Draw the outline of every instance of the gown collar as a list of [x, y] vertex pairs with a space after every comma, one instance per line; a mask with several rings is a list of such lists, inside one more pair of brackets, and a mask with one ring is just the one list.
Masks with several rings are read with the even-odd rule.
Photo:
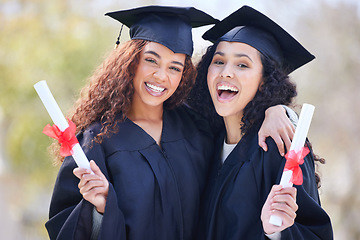
[[[131, 150], [135, 151], [143, 149], [155, 144], [156, 144], [155, 140], [145, 131], [135, 123], [129, 119], [125, 119], [125, 121], [118, 124], [117, 126], [118, 130], [117, 133], [112, 135], [108, 138], [104, 138], [104, 146], [111, 146], [112, 149], [117, 150]], [[161, 137], [161, 143], [171, 142], [179, 140], [184, 138], [187, 131], [184, 125], [181, 120], [181, 116], [174, 110], [164, 110], [163, 117], [163, 127]]]

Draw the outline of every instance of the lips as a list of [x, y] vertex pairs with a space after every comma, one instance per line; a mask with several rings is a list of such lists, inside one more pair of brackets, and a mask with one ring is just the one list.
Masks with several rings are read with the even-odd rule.
[[234, 86], [229, 84], [220, 83], [218, 84], [217, 84], [216, 88], [218, 96], [218, 99], [221, 101], [229, 101], [231, 100], [238, 94], [239, 90], [238, 88]]
[[159, 86], [146, 82], [145, 83], [145, 87], [148, 92], [152, 95], [155, 96], [159, 96], [163, 95], [166, 89], [166, 88]]

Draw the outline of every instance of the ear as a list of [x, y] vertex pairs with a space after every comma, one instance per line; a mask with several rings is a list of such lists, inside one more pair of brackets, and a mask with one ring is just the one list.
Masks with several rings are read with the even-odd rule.
[[258, 90], [260, 92], [263, 90], [264, 80], [265, 79], [262, 79], [259, 85]]

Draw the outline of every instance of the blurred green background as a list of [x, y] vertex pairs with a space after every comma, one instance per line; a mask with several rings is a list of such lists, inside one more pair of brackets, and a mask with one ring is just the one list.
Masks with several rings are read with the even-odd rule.
[[[218, 0], [144, 1], [76, 0], [49, 1], [41, 0], [0, 0], [0, 233], [1, 239], [48, 239], [44, 225], [46, 221], [53, 186], [59, 166], [54, 166], [47, 149], [52, 141], [41, 133], [44, 126], [52, 122], [36, 93], [32, 84], [45, 79], [65, 115], [93, 70], [113, 47], [120, 27], [118, 23], [104, 16], [105, 12], [151, 4], [187, 6], [194, 6], [207, 12], [220, 20], [244, 4], [250, 5], [263, 12], [283, 26], [317, 57], [315, 61], [296, 71], [292, 76], [298, 85], [297, 104], [310, 103], [316, 106], [315, 114], [310, 128], [309, 137], [313, 144], [315, 152], [326, 159], [327, 163], [321, 166], [322, 184], [320, 191], [323, 206], [332, 219], [336, 240], [360, 239], [360, 192], [357, 182], [360, 178], [360, 164], [357, 152], [360, 141], [360, 112], [358, 96], [360, 92], [360, 3], [356, 0], [324, 0], [310, 1], [252, 0], [246, 1], [234, 0], [224, 1]], [[195, 50], [194, 59], [195, 63], [209, 44], [200, 38], [207, 27], [194, 29]], [[122, 35], [122, 42], [129, 38], [127, 28]]]

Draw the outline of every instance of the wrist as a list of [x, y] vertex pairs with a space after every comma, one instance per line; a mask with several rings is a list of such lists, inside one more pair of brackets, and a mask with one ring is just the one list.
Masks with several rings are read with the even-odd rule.
[[275, 232], [271, 234], [266, 234], [265, 232], [265, 236], [271, 240], [280, 240], [281, 238], [281, 232]]
[[266, 109], [265, 112], [265, 116], [272, 115], [270, 114], [278, 112], [281, 113], [285, 113], [286, 115], [286, 111], [285, 108], [281, 105], [274, 105], [276, 106], [272, 106]]
[[103, 215], [105, 210], [105, 207], [95, 207], [96, 211], [101, 214]]
[[274, 231], [268, 231], [271, 233], [268, 233], [268, 232], [264, 230], [264, 234], [267, 236], [277, 233]]

